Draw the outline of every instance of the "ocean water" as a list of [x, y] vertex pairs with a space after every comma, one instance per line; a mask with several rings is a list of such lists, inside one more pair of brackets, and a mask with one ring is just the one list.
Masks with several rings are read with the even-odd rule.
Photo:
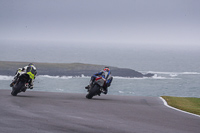
[[[155, 76], [150, 78], [140, 78], [118, 77], [114, 77], [111, 87], [109, 89], [108, 95], [121, 95], [144, 96], [150, 96], [157, 97], [165, 95], [171, 96], [196, 97], [200, 97], [200, 81], [199, 83], [200, 75], [200, 51], [196, 50], [191, 51], [183, 50], [164, 50], [125, 48], [114, 47], [102, 48], [99, 46], [92, 46], [86, 47], [83, 45], [72, 45], [68, 46], [58, 45], [30, 45], [27, 50], [27, 45], [9, 45], [1, 44], [4, 49], [0, 49], [0, 61], [14, 61], [37, 62], [69, 63], [77, 62], [84, 63], [95, 64], [125, 68], [130, 68], [143, 73], [147, 73], [150, 72], [155, 74]], [[66, 76], [61, 77], [57, 76], [39, 75], [36, 78], [33, 91], [48, 91], [52, 92], [75, 93], [81, 93], [85, 94], [87, 93], [84, 87], [89, 84], [90, 77], [82, 75], [78, 77]], [[10, 89], [9, 85], [14, 76], [0, 75], [0, 89]]]

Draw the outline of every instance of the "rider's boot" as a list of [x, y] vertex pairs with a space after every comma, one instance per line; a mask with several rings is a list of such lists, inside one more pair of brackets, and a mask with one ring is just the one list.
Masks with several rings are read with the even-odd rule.
[[33, 89], [33, 81], [32, 79], [29, 83], [29, 88], [32, 89]]
[[87, 89], [91, 88], [90, 87], [90, 85], [88, 85], [84, 88]]
[[14, 85], [13, 81], [10, 85], [10, 87], [13, 87]]
[[107, 94], [108, 91], [107, 88], [103, 88], [103, 93], [106, 94]]
[[93, 83], [91, 82], [90, 84], [85, 87], [85, 89], [87, 89], [91, 88], [91, 87]]
[[91, 87], [92, 87], [92, 84], [90, 84], [86, 86], [85, 89], [87, 89], [87, 92], [89, 92]]
[[10, 85], [10, 87], [13, 87], [17, 80], [17, 78], [14, 78], [14, 79]]

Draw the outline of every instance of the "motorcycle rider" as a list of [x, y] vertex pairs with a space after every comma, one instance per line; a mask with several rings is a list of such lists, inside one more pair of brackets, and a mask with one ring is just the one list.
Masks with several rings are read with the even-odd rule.
[[19, 76], [23, 73], [27, 73], [29, 75], [30, 79], [28, 83], [29, 83], [29, 88], [32, 89], [33, 89], [33, 84], [35, 77], [37, 73], [36, 68], [33, 63], [30, 63], [30, 64], [22, 68], [18, 68], [18, 69], [14, 77], [14, 79], [10, 85], [10, 87], [13, 87], [15, 83], [16, 83]]
[[106, 79], [106, 87], [102, 88], [104, 89], [103, 92], [105, 94], [107, 94], [108, 90], [107, 88], [110, 86], [113, 78], [111, 75], [111, 71], [110, 71], [109, 67], [105, 67], [104, 69], [97, 73], [96, 73], [92, 76], [91, 77], [90, 84], [89, 85], [85, 87], [85, 89], [89, 89], [91, 87], [97, 76], [100, 76]]

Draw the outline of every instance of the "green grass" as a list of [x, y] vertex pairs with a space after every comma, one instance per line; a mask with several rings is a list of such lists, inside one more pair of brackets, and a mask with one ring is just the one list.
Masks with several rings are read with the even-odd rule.
[[169, 105], [178, 109], [192, 113], [199, 115], [200, 115], [200, 98], [186, 97], [176, 97], [166, 96], [162, 96], [163, 100], [164, 98], [168, 104]]

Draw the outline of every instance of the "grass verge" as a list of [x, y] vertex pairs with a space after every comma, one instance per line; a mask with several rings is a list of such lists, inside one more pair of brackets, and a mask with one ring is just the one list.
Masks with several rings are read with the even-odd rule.
[[162, 96], [163, 100], [164, 98], [168, 104], [169, 105], [178, 109], [192, 113], [199, 115], [200, 115], [200, 98], [184, 97], [176, 97], [166, 96]]

